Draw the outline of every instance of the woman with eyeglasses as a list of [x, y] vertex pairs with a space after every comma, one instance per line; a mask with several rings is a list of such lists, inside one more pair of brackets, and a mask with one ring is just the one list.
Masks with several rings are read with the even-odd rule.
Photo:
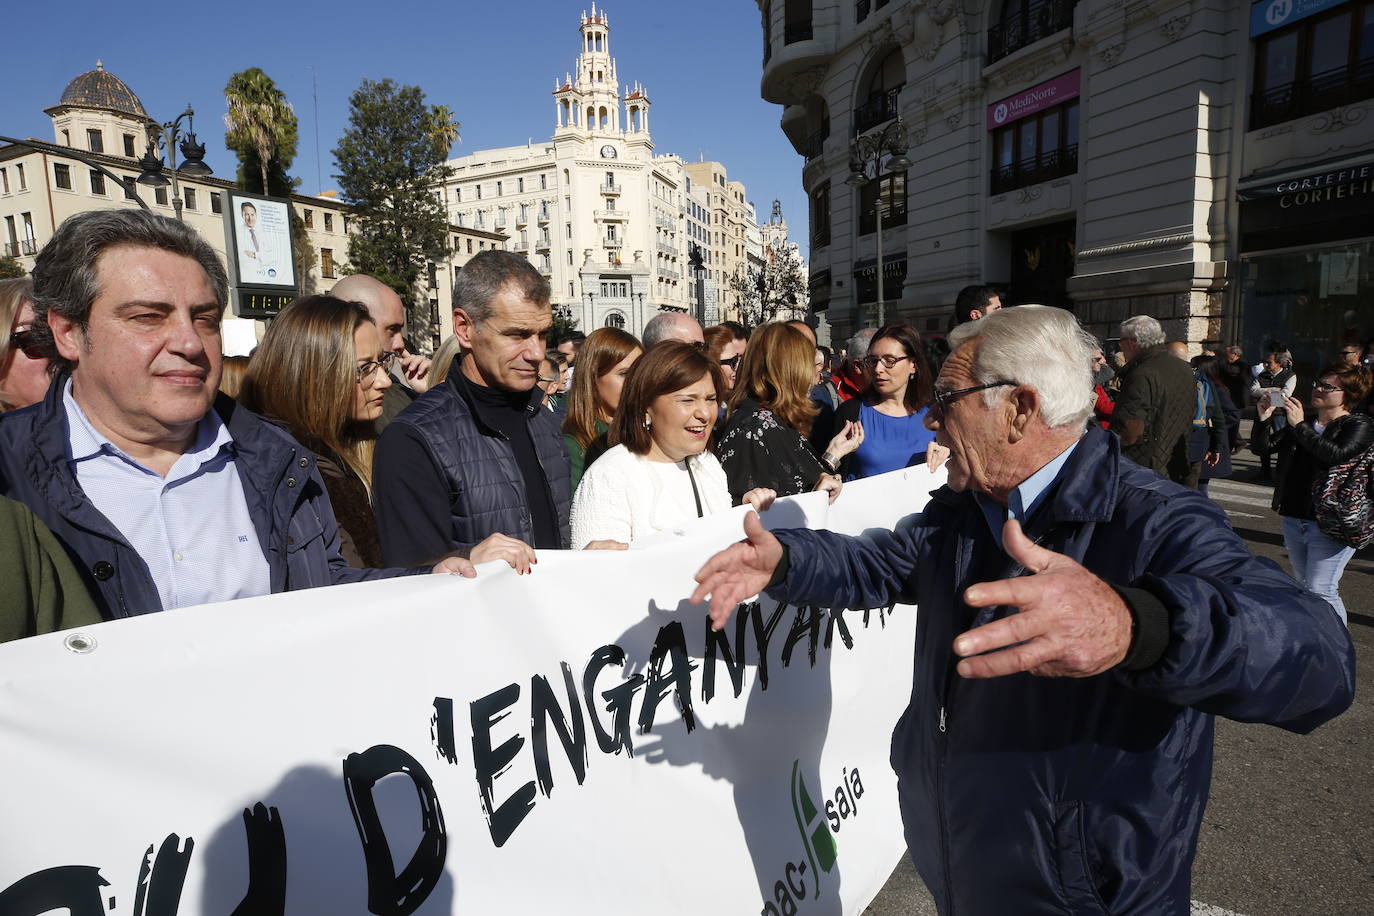
[[873, 476], [928, 461], [933, 468], [943, 461], [940, 447], [934, 444], [935, 433], [924, 426], [931, 397], [933, 378], [919, 333], [907, 323], [885, 324], [870, 341], [867, 356], [861, 361], [868, 383], [862, 394], [843, 403], [837, 412], [837, 422], [857, 422], [863, 430], [862, 444], [846, 458], [841, 467], [841, 474], [846, 481]]
[[[1290, 395], [1283, 399], [1282, 409], [1287, 421], [1282, 427], [1271, 430], [1271, 440], [1278, 448], [1277, 474], [1272, 505], [1281, 517], [1284, 540], [1295, 578], [1306, 587], [1326, 599], [1344, 622], [1348, 617], [1338, 589], [1340, 578], [1355, 549], [1328, 538], [1317, 526], [1314, 489], [1325, 481], [1331, 468], [1357, 457], [1374, 444], [1374, 417], [1350, 410], [1371, 391], [1371, 373], [1362, 367], [1334, 364], [1323, 369], [1312, 389], [1311, 404], [1316, 414], [1311, 422], [1305, 421], [1302, 403]], [[1258, 423], [1267, 423], [1278, 409], [1266, 401], [1258, 405]]]
[[596, 460], [607, 448], [606, 436], [615, 414], [626, 375], [643, 351], [638, 338], [620, 329], [604, 327], [591, 332], [577, 352], [576, 369], [566, 403], [567, 414], [562, 427], [570, 462], [571, 486], [575, 492], [586, 467]]
[[373, 449], [377, 435], [374, 423], [381, 415], [384, 391], [392, 384], [388, 370], [396, 355], [383, 347], [380, 331], [363, 305], [319, 294], [294, 301], [273, 320], [252, 358], [238, 399], [246, 407], [283, 425], [299, 442], [314, 453], [341, 531], [341, 553], [352, 567], [375, 568], [383, 565], [370, 496]]
[[732, 501], [738, 504], [751, 489], [766, 488], [782, 496], [817, 490], [827, 490], [833, 503], [842, 482], [836, 472], [840, 461], [863, 442], [864, 432], [858, 423], [845, 423], [819, 458], [806, 440], [819, 408], [809, 397], [814, 374], [813, 347], [809, 338], [793, 327], [781, 322], [765, 324], [754, 332], [740, 362], [736, 384], [729, 397], [730, 412], [715, 450], [725, 471]]
[[50, 364], [46, 355], [33, 339], [30, 329], [35, 317], [30, 298], [32, 294], [32, 280], [25, 278], [0, 280], [0, 411], [14, 410], [40, 402], [45, 397], [51, 379]]

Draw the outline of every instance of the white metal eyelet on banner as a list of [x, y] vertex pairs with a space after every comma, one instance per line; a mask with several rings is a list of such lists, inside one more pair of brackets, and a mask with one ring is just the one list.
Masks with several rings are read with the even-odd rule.
[[94, 651], [97, 646], [97, 642], [94, 638], [84, 634], [79, 633], [75, 633], [68, 636], [64, 639], [64, 646], [70, 651], [77, 654], [88, 654]]

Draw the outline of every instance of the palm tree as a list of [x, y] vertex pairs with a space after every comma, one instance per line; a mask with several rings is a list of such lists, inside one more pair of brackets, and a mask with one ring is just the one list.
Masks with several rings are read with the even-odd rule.
[[224, 119], [227, 130], [226, 145], [239, 152], [241, 160], [246, 158], [245, 153], [251, 150], [256, 156], [262, 184], [260, 193], [269, 194], [268, 181], [269, 167], [276, 161], [283, 173], [295, 153], [297, 126], [293, 108], [271, 78], [257, 67], [233, 74], [224, 90], [228, 108]]

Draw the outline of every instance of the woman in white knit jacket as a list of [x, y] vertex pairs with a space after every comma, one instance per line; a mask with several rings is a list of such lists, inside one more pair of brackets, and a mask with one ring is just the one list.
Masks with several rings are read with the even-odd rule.
[[[628, 543], [635, 539], [732, 506], [724, 471], [708, 447], [724, 387], [720, 368], [706, 353], [682, 342], [664, 341], [650, 348], [630, 369], [608, 437], [611, 448], [586, 471], [574, 495], [571, 518], [572, 548], [579, 549], [591, 541], [612, 540]], [[773, 501], [775, 494], [769, 489], [756, 489], [744, 494], [744, 501], [761, 510]]]

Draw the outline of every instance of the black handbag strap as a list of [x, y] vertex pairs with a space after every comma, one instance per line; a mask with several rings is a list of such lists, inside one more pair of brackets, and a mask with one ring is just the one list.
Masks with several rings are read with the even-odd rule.
[[697, 483], [691, 469], [691, 456], [683, 460], [692, 486], [698, 518], [704, 517], [704, 513], [701, 499]]

